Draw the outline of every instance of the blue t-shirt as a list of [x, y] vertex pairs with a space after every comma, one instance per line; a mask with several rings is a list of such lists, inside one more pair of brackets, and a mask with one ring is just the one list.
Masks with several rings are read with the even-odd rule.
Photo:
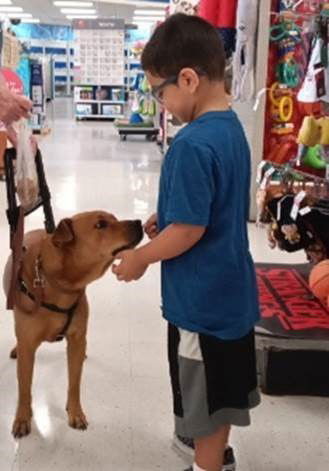
[[171, 323], [186, 330], [213, 335], [223, 339], [237, 339], [243, 337], [252, 329], [259, 318], [258, 293], [254, 265], [249, 249], [247, 229], [247, 221], [249, 213], [249, 194], [251, 173], [250, 166], [250, 153], [245, 134], [235, 112], [229, 111], [208, 112], [189, 124], [179, 132], [173, 141], [165, 157], [161, 172], [158, 208], [158, 223], [160, 231], [172, 223], [192, 224], [206, 227], [205, 233], [199, 242], [181, 256], [162, 262], [162, 305], [164, 317]]

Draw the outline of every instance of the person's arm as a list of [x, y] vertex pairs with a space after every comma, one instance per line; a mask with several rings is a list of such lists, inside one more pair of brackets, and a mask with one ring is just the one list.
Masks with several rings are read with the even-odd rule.
[[[122, 260], [119, 266], [113, 266], [113, 271], [117, 276], [119, 280], [129, 281], [139, 279], [145, 272], [149, 264], [178, 257], [191, 248], [200, 240], [210, 222], [211, 208], [215, 190], [214, 171], [214, 165], [212, 151], [203, 143], [199, 144], [185, 140], [180, 140], [172, 145], [171, 156], [172, 162], [170, 172], [170, 182], [167, 195], [166, 208], [164, 216], [166, 227], [146, 245], [135, 250], [123, 252], [117, 256]], [[146, 224], [147, 228], [155, 222], [154, 218]]]
[[205, 231], [205, 227], [185, 224], [176, 224], [178, 223], [170, 225], [166, 228], [156, 237], [152, 241], [136, 250], [139, 259], [146, 264], [150, 264], [177, 257], [192, 248], [202, 237]]
[[117, 257], [121, 262], [119, 266], [113, 265], [112, 272], [117, 275], [118, 279], [122, 281], [130, 281], [139, 279], [145, 272], [149, 265], [157, 262], [174, 258], [181, 255], [193, 247], [202, 237], [205, 231], [205, 227], [185, 224], [176, 224], [170, 225], [166, 228], [147, 244], [135, 250], [129, 250], [119, 253]]

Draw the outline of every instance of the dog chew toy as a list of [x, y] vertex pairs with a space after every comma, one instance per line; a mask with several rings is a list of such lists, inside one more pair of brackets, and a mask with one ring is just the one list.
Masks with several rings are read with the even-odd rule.
[[303, 164], [318, 170], [322, 170], [326, 169], [327, 163], [324, 159], [322, 155], [322, 146], [320, 145], [316, 145], [316, 146], [308, 148], [302, 160]]
[[296, 141], [294, 135], [290, 134], [290, 135], [280, 137], [277, 140], [273, 141], [273, 146], [271, 146], [271, 150], [267, 158], [270, 161], [280, 164], [286, 163], [292, 156], [295, 152], [296, 145]]
[[308, 147], [313, 147], [320, 143], [322, 130], [320, 124], [314, 117], [310, 116], [306, 116], [304, 119], [298, 135], [297, 141], [298, 143]]
[[329, 144], [329, 117], [323, 117], [317, 120], [317, 121], [321, 128], [321, 133], [320, 144], [324, 146], [328, 146]]
[[310, 288], [314, 295], [318, 298], [323, 302], [327, 304], [328, 300], [329, 292], [329, 260], [326, 259], [316, 265], [312, 270], [309, 277], [309, 284]]

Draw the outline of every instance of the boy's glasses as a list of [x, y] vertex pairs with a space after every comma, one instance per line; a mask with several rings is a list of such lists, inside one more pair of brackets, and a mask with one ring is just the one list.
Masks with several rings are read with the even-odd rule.
[[[155, 100], [162, 105], [163, 105], [163, 92], [165, 88], [169, 85], [177, 84], [180, 73], [179, 71], [179, 73], [164, 80], [160, 85], [151, 88], [151, 93]], [[205, 72], [201, 70], [195, 69], [195, 72], [200, 76], [205, 76], [206, 74]]]
[[169, 85], [171, 85], [176, 84], [178, 80], [179, 74], [174, 75], [176, 76], [172, 76], [167, 79], [164, 80], [160, 85], [153, 87], [152, 88], [151, 93], [155, 100], [161, 104], [163, 104], [163, 92], [165, 88]]

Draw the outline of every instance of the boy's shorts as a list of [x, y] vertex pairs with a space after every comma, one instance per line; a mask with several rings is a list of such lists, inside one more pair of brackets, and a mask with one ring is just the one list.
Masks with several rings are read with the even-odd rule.
[[220, 426], [227, 425], [245, 426], [250, 425], [250, 409], [256, 407], [260, 402], [260, 397], [257, 386], [257, 380], [254, 329], [246, 337], [236, 340], [221, 340], [217, 337], [186, 331], [169, 323], [168, 330], [168, 352], [174, 407], [176, 434], [185, 437], [196, 438], [214, 434]]

